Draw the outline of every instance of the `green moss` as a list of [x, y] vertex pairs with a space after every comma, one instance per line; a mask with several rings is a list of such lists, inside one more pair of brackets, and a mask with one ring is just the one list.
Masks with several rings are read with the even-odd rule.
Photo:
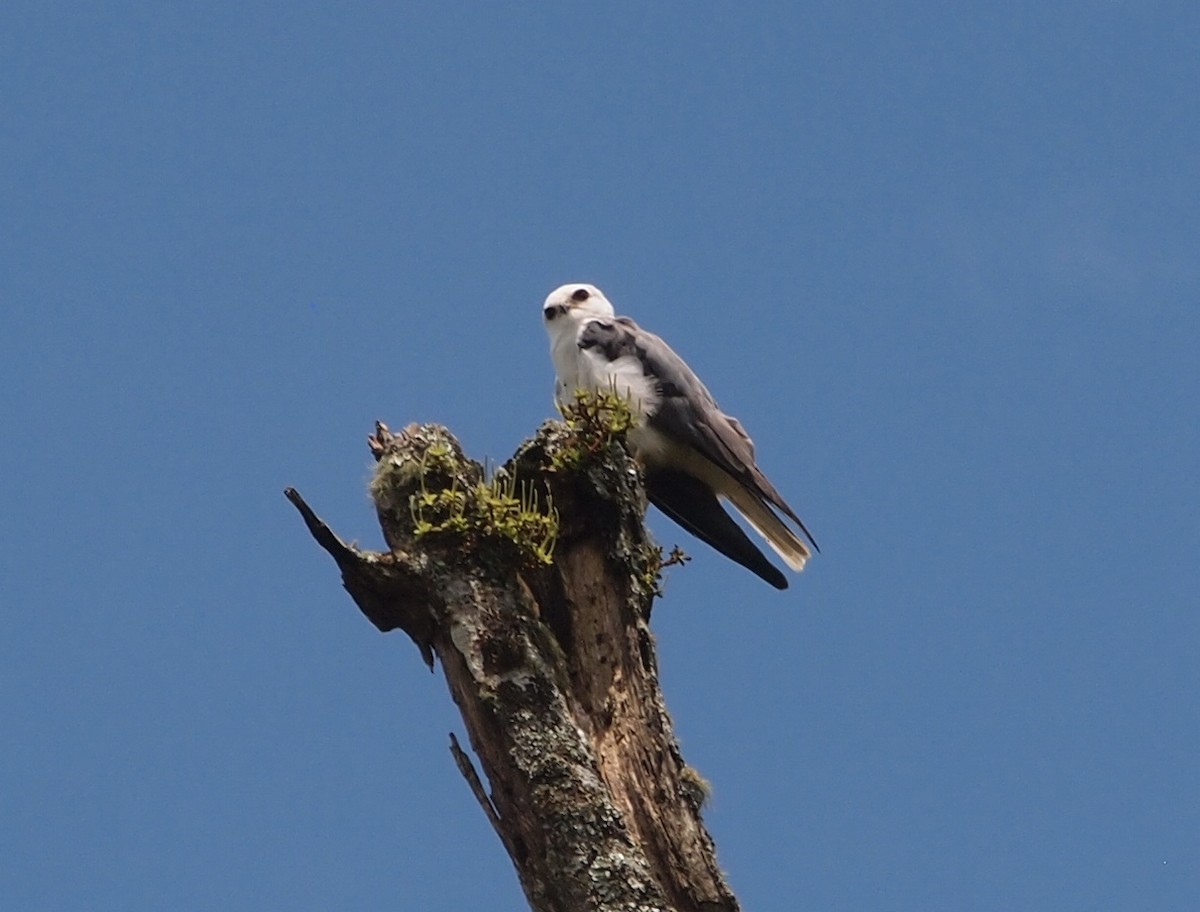
[[377, 506], [399, 518], [408, 512], [410, 493], [418, 487], [424, 488], [442, 489], [452, 485], [456, 479], [465, 478], [473, 480], [482, 474], [478, 466], [466, 459], [452, 438], [448, 438], [442, 428], [433, 425], [413, 426], [406, 428], [398, 438], [403, 444], [391, 446], [379, 461], [370, 485], [370, 492]]
[[571, 402], [559, 407], [569, 431], [569, 439], [554, 452], [551, 468], [558, 471], [577, 469], [600, 456], [611, 446], [622, 441], [629, 430], [635, 426], [636, 420], [628, 399], [614, 392], [597, 392], [577, 389]]
[[522, 559], [533, 564], [551, 564], [560, 519], [548, 494], [541, 498], [533, 485], [518, 482], [515, 475], [501, 470], [488, 481], [482, 480], [463, 486], [454, 475], [448, 488], [430, 491], [422, 474], [420, 490], [410, 496], [409, 503], [415, 538], [430, 535], [452, 535], [460, 538], [467, 547], [476, 550], [489, 544], [513, 548]]
[[438, 425], [411, 425], [390, 440], [387, 450], [380, 458], [369, 489], [378, 509], [387, 515], [403, 537], [428, 538], [442, 546], [430, 553], [431, 559], [441, 562], [451, 550], [455, 562], [463, 552], [471, 552], [483, 566], [504, 564], [505, 560], [491, 561], [489, 555], [510, 561], [513, 555], [530, 564], [550, 564], [560, 520], [544, 484], [518, 481], [513, 471], [502, 468], [488, 478], [483, 467], [465, 457], [455, 439]]

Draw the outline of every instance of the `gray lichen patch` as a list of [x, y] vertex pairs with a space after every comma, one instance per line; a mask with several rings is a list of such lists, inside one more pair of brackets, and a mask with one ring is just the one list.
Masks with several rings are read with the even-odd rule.
[[418, 489], [440, 490], [454, 486], [466, 486], [482, 479], [484, 470], [475, 462], [465, 457], [457, 440], [441, 426], [430, 424], [410, 424], [398, 434], [387, 438], [370, 485], [370, 493], [379, 510], [398, 520], [409, 515], [409, 499]]

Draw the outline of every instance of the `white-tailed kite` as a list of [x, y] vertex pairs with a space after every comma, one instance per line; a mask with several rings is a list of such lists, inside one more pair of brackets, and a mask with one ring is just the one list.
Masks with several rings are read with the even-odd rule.
[[780, 519], [775, 508], [795, 523], [814, 550], [819, 548], [800, 519], [756, 465], [753, 442], [736, 419], [723, 413], [698, 377], [664, 341], [626, 317], [618, 317], [602, 292], [593, 285], [577, 283], [560, 286], [548, 296], [542, 308], [557, 376], [556, 397], [561, 405], [568, 404], [575, 390], [614, 391], [628, 399], [638, 421], [627, 438], [644, 471], [647, 496], [652, 503], [694, 535], [779, 589], [787, 588], [787, 579], [765, 556], [721, 506], [718, 498], [727, 499], [793, 570], [800, 571], [811, 554], [808, 544]]

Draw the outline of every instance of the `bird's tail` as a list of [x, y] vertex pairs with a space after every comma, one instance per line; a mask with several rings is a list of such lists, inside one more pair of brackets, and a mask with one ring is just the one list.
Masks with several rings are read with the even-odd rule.
[[758, 497], [739, 485], [735, 485], [725, 492], [732, 504], [792, 570], [801, 571], [811, 556], [811, 551], [807, 544], [790, 528]]
[[750, 570], [777, 589], [787, 589], [788, 583], [782, 572], [772, 565], [736, 522], [726, 513], [712, 489], [691, 474], [667, 469], [646, 471], [645, 486], [648, 499], [668, 516], [688, 531], [721, 553]]

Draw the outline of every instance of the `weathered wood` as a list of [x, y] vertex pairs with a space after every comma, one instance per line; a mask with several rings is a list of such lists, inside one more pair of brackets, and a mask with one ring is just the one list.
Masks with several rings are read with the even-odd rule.
[[381, 630], [404, 629], [429, 663], [437, 657], [491, 791], [486, 791], [467, 754], [452, 740], [454, 758], [512, 859], [528, 900], [537, 912], [600, 910], [732, 911], [739, 908], [715, 860], [715, 848], [700, 818], [701, 781], [683, 762], [661, 694], [649, 618], [663, 556], [642, 525], [645, 503], [639, 475], [618, 433], [592, 425], [548, 423], [489, 482], [448, 431], [436, 425], [411, 425], [396, 436], [379, 424], [370, 445], [380, 465], [371, 488], [390, 553], [371, 553], [350, 547], [330, 531], [292, 488], [286, 492], [317, 541], [337, 561], [346, 588], [365, 615]]

